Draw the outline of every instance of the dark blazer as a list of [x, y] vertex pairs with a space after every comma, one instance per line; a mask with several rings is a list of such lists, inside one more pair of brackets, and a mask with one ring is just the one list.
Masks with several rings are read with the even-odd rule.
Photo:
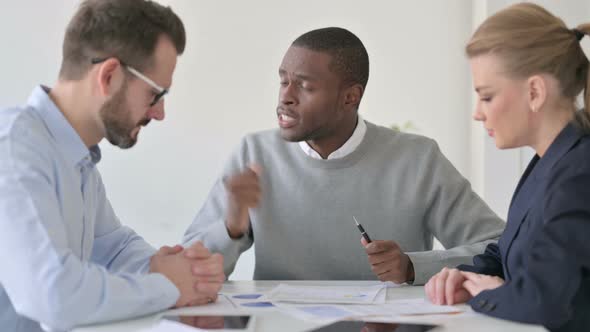
[[543, 157], [535, 156], [526, 169], [516, 189], [510, 206], [506, 228], [498, 243], [489, 245], [483, 254], [474, 257], [474, 266], [462, 265], [458, 269], [502, 277], [506, 282], [498, 289], [483, 291], [468, 302], [474, 310], [495, 317], [527, 323], [540, 324], [553, 331], [590, 331], [590, 137], [571, 123], [565, 127], [550, 146]]

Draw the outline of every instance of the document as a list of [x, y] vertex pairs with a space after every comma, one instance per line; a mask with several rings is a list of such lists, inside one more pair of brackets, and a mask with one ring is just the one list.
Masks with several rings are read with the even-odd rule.
[[309, 304], [305, 305], [299, 304], [292, 304], [282, 303], [278, 305], [278, 309], [282, 312], [298, 319], [309, 321], [327, 323], [329, 322], [347, 319], [355, 316], [355, 313], [346, 309], [345, 307], [337, 305], [317, 305]]
[[376, 306], [364, 306], [358, 305], [352, 306], [348, 309], [354, 312], [357, 317], [380, 316], [409, 316], [428, 315], [451, 314], [464, 312], [464, 310], [458, 307], [442, 305], [435, 305], [424, 299], [405, 299], [401, 300], [394, 300], [382, 305]]
[[161, 313], [160, 316], [169, 315], [180, 315], [203, 314], [208, 314], [212, 315], [221, 314], [230, 314], [235, 312], [239, 312], [239, 308], [233, 303], [228, 299], [227, 295], [219, 293], [218, 296], [217, 301], [203, 305], [196, 306], [171, 309]]
[[390, 301], [384, 304], [374, 305], [344, 304], [332, 305], [326, 304], [322, 305], [282, 303], [278, 305], [279, 310], [300, 319], [318, 322], [326, 322], [338, 320], [351, 319], [378, 321], [395, 321], [396, 318], [400, 318], [412, 316], [420, 316], [463, 313], [464, 309], [452, 306], [443, 306], [435, 305], [424, 299], [405, 299]]
[[324, 304], [376, 304], [385, 303], [387, 289], [386, 285], [362, 286], [297, 286], [285, 284], [280, 284], [262, 297], [261, 300], [276, 302], [307, 303]]

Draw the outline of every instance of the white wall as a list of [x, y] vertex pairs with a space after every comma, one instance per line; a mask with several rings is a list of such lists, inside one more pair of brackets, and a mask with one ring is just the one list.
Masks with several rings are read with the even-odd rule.
[[[366, 119], [382, 125], [412, 121], [419, 133], [436, 139], [442, 150], [459, 170], [469, 178], [475, 179], [474, 187], [481, 193], [490, 180], [485, 173], [490, 153], [472, 142], [486, 142], [471, 124], [471, 84], [463, 47], [472, 30], [474, 3], [466, 1], [379, 1], [365, 2], [344, 0], [298, 1], [161, 0], [173, 8], [185, 22], [188, 35], [187, 49], [179, 61], [171, 94], [166, 99], [167, 116], [164, 122], [151, 124], [141, 135], [139, 144], [131, 150], [122, 151], [103, 143], [103, 161], [99, 164], [112, 203], [121, 219], [156, 246], [178, 242], [205, 198], [224, 161], [245, 133], [274, 127], [278, 87], [278, 66], [292, 39], [311, 29], [329, 26], [345, 27], [357, 34], [367, 47], [371, 61], [370, 79], [360, 111]], [[0, 107], [23, 103], [34, 85], [40, 83], [53, 84], [59, 68], [63, 31], [75, 6], [75, 1], [52, 2], [25, 0], [17, 2], [0, 1], [0, 12], [6, 13], [0, 23], [0, 39], [4, 46], [1, 53]], [[232, 279], [250, 279], [252, 274], [253, 257], [251, 252], [242, 257]], [[578, 8], [589, 8], [583, 1], [572, 1], [560, 6], [578, 14]], [[492, 194], [509, 197], [512, 189], [502, 187]]]

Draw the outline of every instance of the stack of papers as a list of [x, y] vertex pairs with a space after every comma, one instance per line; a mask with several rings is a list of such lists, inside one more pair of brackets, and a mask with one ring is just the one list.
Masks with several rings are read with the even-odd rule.
[[315, 286], [296, 286], [285, 284], [280, 284], [264, 296], [264, 300], [271, 301], [296, 303], [337, 304], [385, 304], [387, 288], [385, 285], [363, 286], [333, 286], [329, 287]]
[[[378, 322], [395, 322], [408, 319], [422, 319], [415, 316], [443, 315], [441, 319], [449, 315], [466, 312], [467, 307], [441, 306], [433, 304], [423, 298], [405, 299], [387, 299], [387, 283], [368, 286], [309, 286], [281, 284], [270, 290], [256, 293], [244, 293], [240, 292], [220, 294], [217, 302], [198, 307], [174, 309], [165, 313], [180, 315], [184, 314], [203, 315], [219, 314], [223, 315], [247, 312], [253, 314], [277, 310], [303, 320], [326, 323], [333, 321], [351, 319]], [[182, 332], [187, 328], [174, 322], [164, 320], [145, 332], [175, 331]]]
[[378, 306], [372, 305], [361, 305], [353, 304], [331, 305], [325, 304], [321, 305], [309, 304], [283, 304], [279, 306], [280, 310], [297, 318], [305, 320], [321, 322], [348, 319], [356, 319], [370, 321], [395, 321], [402, 317], [429, 315], [444, 315], [462, 313], [463, 309], [451, 306], [445, 306], [435, 305], [423, 299], [407, 299], [405, 300], [394, 300]]

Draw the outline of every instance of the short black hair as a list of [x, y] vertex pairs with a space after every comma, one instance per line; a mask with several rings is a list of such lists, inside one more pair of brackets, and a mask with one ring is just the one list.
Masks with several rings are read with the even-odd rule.
[[292, 46], [302, 47], [310, 50], [328, 53], [333, 57], [332, 66], [334, 71], [342, 75], [343, 80], [361, 84], [364, 90], [367, 84], [369, 75], [369, 60], [367, 52], [363, 44], [359, 38], [351, 32], [345, 29], [337, 27], [328, 27], [310, 31], [297, 38], [292, 44]]

